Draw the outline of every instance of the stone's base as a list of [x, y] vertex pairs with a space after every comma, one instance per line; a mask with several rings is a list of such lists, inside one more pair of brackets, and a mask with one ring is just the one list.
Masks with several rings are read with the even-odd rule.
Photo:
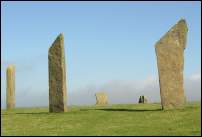
[[67, 107], [63, 109], [53, 108], [49, 108], [49, 112], [52, 113], [57, 113], [68, 112], [68, 111]]
[[177, 109], [184, 109], [185, 107], [185, 105], [177, 106], [173, 106], [169, 104], [170, 105], [162, 106], [163, 111], [164, 110], [168, 110]]

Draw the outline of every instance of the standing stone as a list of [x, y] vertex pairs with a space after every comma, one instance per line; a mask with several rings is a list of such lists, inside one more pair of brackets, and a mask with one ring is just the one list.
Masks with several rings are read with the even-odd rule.
[[6, 95], [7, 109], [13, 109], [15, 106], [15, 66], [13, 65], [9, 65], [7, 68], [7, 90]]
[[96, 105], [104, 105], [108, 104], [107, 98], [107, 94], [104, 92], [100, 92], [95, 94], [96, 98]]
[[142, 103], [143, 101], [142, 100], [142, 96], [140, 96], [139, 99], [138, 103]]
[[148, 103], [148, 99], [144, 96], [144, 103]]
[[66, 90], [66, 76], [65, 61], [64, 42], [64, 38], [63, 34], [60, 34], [56, 39], [52, 45], [49, 49], [48, 57], [49, 69], [49, 112], [65, 112], [67, 111], [67, 107], [66, 103], [67, 99]]
[[138, 103], [143, 103], [144, 104], [148, 102], [147, 98], [144, 96], [140, 96], [139, 99]]
[[157, 59], [158, 71], [159, 75], [160, 91], [162, 108], [164, 109], [183, 108], [183, 107], [185, 103], [185, 99], [183, 83], [183, 79], [184, 59], [184, 50], [186, 47], [186, 38], [188, 29], [186, 23], [187, 22], [183, 19], [182, 19], [167, 32], [156, 44], [155, 47]]

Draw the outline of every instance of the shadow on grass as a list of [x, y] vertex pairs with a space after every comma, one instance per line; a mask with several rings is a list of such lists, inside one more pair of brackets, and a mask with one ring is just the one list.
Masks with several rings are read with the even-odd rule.
[[0, 114], [3, 115], [9, 115], [6, 113], [4, 114]]
[[38, 115], [45, 114], [51, 114], [48, 112], [31, 112], [29, 113], [26, 112], [22, 113], [14, 113], [17, 114], [40, 114]]
[[[48, 112], [22, 112], [20, 113], [10, 113], [0, 114], [3, 115], [13, 115], [11, 114], [20, 115], [41, 115], [54, 114], [62, 114], [66, 113], [66, 112], [62, 113], [56, 112], [50, 112], [52, 113]], [[67, 112], [67, 113], [68, 113], [69, 112]]]
[[10, 112], [1, 114], [2, 115], [10, 115], [23, 114], [49, 114], [49, 112], [26, 112], [14, 113], [15, 112], [9, 113]]
[[153, 111], [162, 111], [162, 109], [158, 108], [160, 109], [124, 109], [120, 108], [122, 109], [118, 108], [104, 108], [102, 109], [81, 109], [81, 111], [97, 110], [106, 111], [117, 111], [130, 112], [140, 112]]

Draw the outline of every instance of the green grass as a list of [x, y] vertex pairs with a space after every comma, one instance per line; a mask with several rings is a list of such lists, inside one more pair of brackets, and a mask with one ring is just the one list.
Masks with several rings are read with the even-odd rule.
[[69, 112], [63, 113], [48, 113], [48, 108], [19, 108], [9, 111], [5, 110], [1, 110], [1, 135], [201, 135], [201, 107], [200, 102], [193, 102], [187, 104], [185, 109], [173, 110], [167, 110], [165, 111], [161, 110], [160, 104], [128, 104], [101, 106], [85, 106], [79, 107], [77, 106], [69, 107]]

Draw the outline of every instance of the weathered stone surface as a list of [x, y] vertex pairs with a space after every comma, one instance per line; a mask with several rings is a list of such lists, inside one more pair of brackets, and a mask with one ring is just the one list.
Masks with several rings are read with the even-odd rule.
[[183, 79], [184, 59], [184, 50], [186, 47], [186, 38], [188, 29], [186, 23], [187, 22], [183, 19], [182, 19], [167, 32], [156, 44], [155, 47], [156, 52], [158, 69], [160, 86], [160, 91], [162, 108], [164, 109], [181, 108], [184, 106], [185, 100], [184, 90], [183, 83]]
[[15, 106], [15, 66], [13, 65], [9, 65], [7, 68], [7, 87], [6, 91], [7, 89], [6, 95], [7, 109], [13, 109]]
[[95, 94], [96, 98], [96, 105], [103, 105], [108, 104], [107, 94], [104, 92], [100, 92]]
[[66, 81], [66, 74], [65, 61], [64, 42], [64, 38], [63, 34], [60, 34], [56, 39], [52, 45], [49, 49], [48, 57], [49, 69], [49, 112], [63, 112], [67, 111], [67, 104]]
[[148, 101], [146, 97], [144, 96], [140, 96], [139, 98], [139, 102], [137, 103], [147, 103]]

